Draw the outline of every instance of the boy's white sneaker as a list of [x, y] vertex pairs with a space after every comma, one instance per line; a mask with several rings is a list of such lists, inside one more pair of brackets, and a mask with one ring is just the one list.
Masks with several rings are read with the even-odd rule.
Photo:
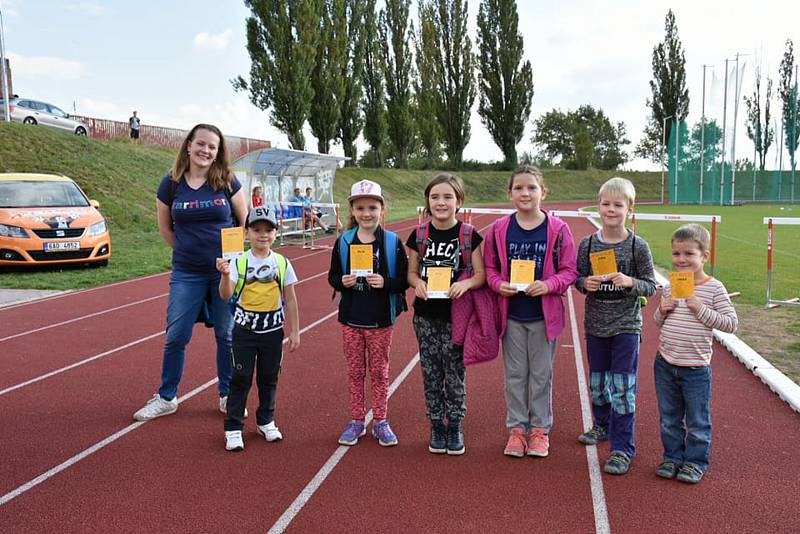
[[145, 406], [136, 412], [133, 416], [134, 419], [138, 421], [147, 421], [162, 416], [171, 414], [177, 411], [178, 405], [177, 397], [170, 400], [163, 399], [159, 394], [155, 394], [152, 399], [149, 400]]
[[[220, 412], [227, 415], [227, 403], [228, 397], [224, 396], [219, 398], [219, 408]], [[248, 412], [247, 408], [245, 408], [244, 413], [244, 418], [248, 418]]]
[[265, 425], [257, 425], [257, 432], [265, 437], [266, 441], [271, 442], [279, 441], [283, 439], [282, 435], [274, 421], [273, 421]]
[[244, 444], [241, 431], [225, 431], [226, 450], [231, 451], [242, 451], [244, 448]]

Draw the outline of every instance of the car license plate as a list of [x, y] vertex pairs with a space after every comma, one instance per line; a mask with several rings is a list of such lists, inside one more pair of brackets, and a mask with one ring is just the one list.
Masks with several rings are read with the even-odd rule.
[[70, 250], [80, 250], [80, 242], [76, 241], [71, 241], [69, 242], [44, 242], [44, 249], [46, 252], [50, 252]]

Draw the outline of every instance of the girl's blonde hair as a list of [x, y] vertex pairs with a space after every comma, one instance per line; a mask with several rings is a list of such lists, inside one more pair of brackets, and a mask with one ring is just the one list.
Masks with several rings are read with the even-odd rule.
[[513, 171], [508, 182], [508, 191], [510, 192], [513, 188], [515, 177], [524, 174], [528, 174], [533, 176], [544, 194], [549, 194], [549, 189], [545, 183], [543, 173], [538, 167], [531, 165], [522, 165]]
[[695, 223], [691, 223], [679, 227], [672, 235], [671, 242], [679, 241], [682, 242], [695, 242], [698, 246], [700, 251], [704, 253], [710, 249], [710, 234], [708, 230], [701, 225]]
[[[465, 194], [462, 180], [458, 176], [448, 173], [440, 173], [430, 180], [426, 187], [424, 192], [425, 198], [425, 204], [424, 215], [431, 215], [431, 212], [429, 202], [429, 194], [433, 187], [440, 184], [449, 184], [454, 191], [459, 206], [463, 206], [465, 199]], [[458, 212], [458, 206], [456, 210]]]
[[[352, 212], [353, 201], [354, 202], [359, 199], [355, 199], [350, 202], [350, 211], [348, 221], [346, 227], [348, 229], [357, 228], [358, 224]], [[381, 204], [381, 216], [383, 216], [384, 211], [386, 208], [386, 199], [382, 202], [376, 198], [372, 199]], [[364, 198], [369, 198], [368, 196]]]
[[206, 178], [208, 184], [215, 192], [225, 188], [232, 189], [233, 172], [231, 167], [230, 158], [226, 145], [224, 137], [219, 129], [213, 125], [200, 123], [193, 127], [182, 143], [171, 171], [172, 181], [179, 182], [189, 168], [189, 158], [188, 149], [198, 130], [206, 130], [217, 136], [219, 140], [217, 154], [208, 171]]
[[627, 201], [629, 207], [633, 207], [635, 203], [636, 192], [633, 183], [628, 179], [620, 177], [613, 177], [605, 182], [601, 187], [598, 194], [598, 200], [602, 199], [603, 194], [622, 197]]

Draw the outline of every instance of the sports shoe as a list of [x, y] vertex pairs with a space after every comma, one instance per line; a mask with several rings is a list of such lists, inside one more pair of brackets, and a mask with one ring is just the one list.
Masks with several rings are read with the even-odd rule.
[[462, 455], [465, 451], [465, 443], [460, 420], [449, 420], [447, 426], [447, 455]]
[[545, 430], [540, 428], [533, 428], [528, 438], [527, 449], [527, 456], [547, 457], [549, 453], [549, 437]]
[[586, 445], [595, 445], [601, 441], [605, 441], [609, 439], [608, 429], [598, 425], [594, 425], [591, 429], [578, 436], [578, 441]]
[[527, 444], [523, 429], [517, 427], [511, 429], [510, 433], [504, 452], [505, 456], [518, 457], [524, 457], [527, 450]]
[[241, 431], [225, 431], [226, 450], [231, 451], [242, 451], [244, 448], [244, 444]]
[[687, 463], [687, 464], [682, 465], [680, 469], [677, 474], [677, 480], [686, 483], [695, 484], [699, 482], [704, 477], [704, 473], [701, 469], [696, 466], [692, 464]]
[[676, 477], [678, 469], [677, 465], [671, 461], [665, 461], [658, 466], [656, 470], [656, 474], [660, 477], [668, 479], [672, 479]]
[[373, 424], [372, 431], [372, 435], [379, 440], [379, 444], [385, 447], [398, 445], [398, 441], [396, 436], [391, 429], [387, 420], [383, 420]]
[[625, 453], [618, 451], [612, 451], [611, 454], [605, 464], [604, 469], [605, 472], [613, 475], [622, 475], [627, 473], [630, 466], [631, 458]]
[[341, 434], [338, 440], [338, 444], [351, 446], [356, 444], [359, 438], [364, 436], [366, 432], [364, 423], [353, 420], [351, 420], [346, 426], [344, 430]]
[[273, 421], [265, 425], [257, 425], [257, 433], [264, 436], [267, 442], [281, 441], [283, 438], [282, 434], [279, 430], [274, 421]]
[[431, 434], [429, 446], [428, 448], [429, 452], [436, 454], [444, 454], [447, 450], [446, 428], [444, 423], [440, 420], [431, 420]]
[[[227, 415], [227, 404], [228, 396], [221, 396], [223, 397], [219, 397], [219, 408], [220, 412]], [[245, 407], [243, 418], [247, 418], [249, 414], [247, 408]]]
[[170, 400], [163, 399], [159, 394], [155, 394], [152, 399], [149, 400], [145, 406], [136, 412], [133, 416], [134, 419], [138, 421], [147, 421], [162, 416], [171, 414], [177, 411], [178, 405], [177, 397]]

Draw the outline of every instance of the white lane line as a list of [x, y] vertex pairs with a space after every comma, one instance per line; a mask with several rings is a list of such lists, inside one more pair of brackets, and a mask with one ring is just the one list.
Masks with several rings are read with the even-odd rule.
[[[292, 521], [323, 483], [344, 456], [353, 447], [345, 446], [339, 446], [286, 510], [278, 519], [269, 530], [267, 534], [282, 534]], [[390, 386], [388, 393], [389, 399], [420, 360], [418, 352], [409, 362], [403, 370], [396, 378]], [[365, 420], [365, 425], [369, 425], [373, 417], [373, 413], [371, 409], [367, 414]]]
[[19, 337], [43, 331], [49, 329], [98, 316], [108, 313], [144, 303], [167, 296], [169, 293], [163, 293], [158, 295], [126, 304], [92, 313], [56, 323], [37, 328], [0, 338], [0, 342], [7, 341]]
[[[597, 534], [610, 534], [610, 528], [604, 490], [596, 446], [586, 446], [586, 451], [595, 521], [595, 529]], [[592, 420], [591, 407], [587, 392], [588, 388], [586, 383], [581, 343], [579, 337], [571, 286], [567, 292], [572, 338], [573, 342], [582, 414], [583, 427], [587, 430], [592, 427]]]
[[[89, 456], [150, 421], [142, 421], [133, 423], [82, 451], [56, 466], [0, 497], [0, 507], [24, 493]], [[218, 378], [214, 378], [191, 391], [178, 399], [179, 405], [189, 399], [212, 386], [218, 382]], [[338, 314], [338, 309], [299, 330], [301, 335]], [[287, 343], [288, 337], [282, 342]]]

